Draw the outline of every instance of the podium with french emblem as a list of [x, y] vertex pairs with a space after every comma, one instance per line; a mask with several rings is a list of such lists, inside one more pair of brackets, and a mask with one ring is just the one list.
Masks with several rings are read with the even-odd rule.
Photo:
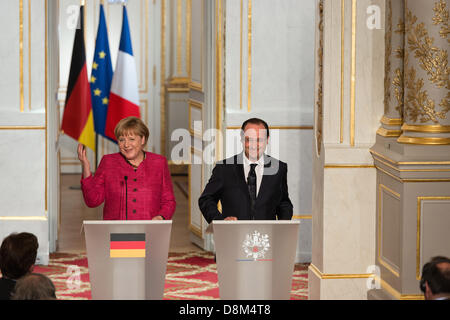
[[164, 292], [165, 278], [172, 224], [171, 220], [163, 221], [135, 220], [105, 221], [84, 221], [83, 225], [85, 234], [88, 265], [92, 299], [99, 300], [162, 300]]
[[300, 221], [296, 220], [259, 220], [241, 221], [213, 221], [211, 226], [215, 245], [219, 285], [219, 294], [221, 299], [230, 300], [289, 300], [291, 291]]

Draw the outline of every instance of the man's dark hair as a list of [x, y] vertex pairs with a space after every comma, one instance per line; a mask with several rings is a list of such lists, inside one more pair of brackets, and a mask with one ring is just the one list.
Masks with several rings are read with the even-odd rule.
[[54, 285], [52, 281], [46, 276], [42, 274], [36, 273], [32, 273], [23, 277], [16, 282], [15, 288], [14, 292], [12, 296], [12, 300], [52, 300], [56, 299], [56, 290]]
[[250, 118], [243, 123], [241, 127], [241, 134], [243, 135], [244, 130], [245, 132], [245, 127], [249, 124], [263, 125], [264, 126], [267, 133], [267, 138], [270, 136], [269, 131], [269, 127], [267, 123], [263, 120], [258, 118]]
[[424, 294], [426, 289], [425, 283], [427, 283], [432, 293], [435, 294], [450, 293], [450, 268], [440, 269], [437, 264], [444, 263], [450, 263], [450, 259], [442, 256], [438, 256], [433, 258], [427, 263], [423, 266], [422, 272], [422, 276], [420, 282], [420, 289]]
[[0, 248], [0, 270], [3, 276], [12, 279], [19, 279], [30, 271], [30, 269], [34, 264], [36, 260], [38, 247], [38, 242], [37, 237], [33, 234], [24, 232], [22, 233], [13, 233], [6, 237], [3, 241]]

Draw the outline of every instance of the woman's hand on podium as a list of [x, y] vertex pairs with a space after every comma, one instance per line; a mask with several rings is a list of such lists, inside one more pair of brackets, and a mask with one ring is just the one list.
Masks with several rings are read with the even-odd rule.
[[165, 219], [161, 216], [160, 215], [153, 217], [152, 220], [163, 220]]

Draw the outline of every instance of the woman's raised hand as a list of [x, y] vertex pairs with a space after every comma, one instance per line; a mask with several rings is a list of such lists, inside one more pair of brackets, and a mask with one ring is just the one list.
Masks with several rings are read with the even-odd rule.
[[86, 149], [84, 145], [80, 144], [78, 144], [77, 152], [78, 154], [78, 158], [80, 161], [82, 165], [83, 178], [87, 178], [88, 177], [91, 175], [90, 168], [90, 163], [87, 157]]

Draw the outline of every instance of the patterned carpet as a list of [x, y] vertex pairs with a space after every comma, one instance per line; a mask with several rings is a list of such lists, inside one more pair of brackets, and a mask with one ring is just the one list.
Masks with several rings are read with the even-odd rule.
[[[171, 300], [201, 300], [218, 299], [219, 295], [217, 271], [214, 259], [213, 254], [208, 252], [189, 252], [185, 253], [170, 253], [167, 265], [166, 280], [164, 295], [164, 299]], [[82, 254], [55, 253], [50, 255], [50, 261], [48, 266], [36, 266], [33, 272], [42, 273], [50, 277], [54, 284], [57, 290], [57, 298], [64, 300], [91, 299], [89, 277], [86, 255]], [[308, 278], [308, 264], [296, 264], [293, 277], [291, 296], [291, 300], [303, 300], [307, 299]]]

